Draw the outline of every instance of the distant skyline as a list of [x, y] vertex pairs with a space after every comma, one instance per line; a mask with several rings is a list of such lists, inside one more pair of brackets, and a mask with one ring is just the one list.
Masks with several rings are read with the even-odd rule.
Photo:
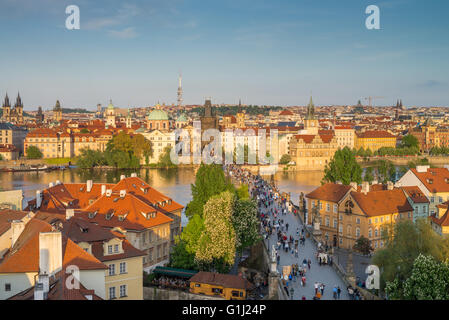
[[[449, 21], [447, 17], [449, 2], [442, 0], [383, 0], [379, 1], [351, 0], [274, 0], [270, 1], [238, 0], [205, 1], [173, 0], [69, 0], [0, 0], [1, 60], [0, 98], [2, 102], [7, 91], [12, 105], [19, 90], [26, 110], [36, 110], [39, 105], [46, 111], [59, 99], [63, 107], [96, 109], [97, 104], [107, 105], [110, 98], [117, 107], [141, 107], [158, 103], [176, 104], [178, 76], [182, 71], [184, 104], [203, 104], [205, 97], [211, 97], [214, 104], [238, 104], [239, 99], [247, 105], [307, 105], [311, 91], [316, 105], [353, 105], [367, 96], [381, 96], [386, 98], [376, 100], [374, 105], [392, 105], [400, 98], [405, 106], [449, 106]], [[381, 30], [366, 30], [365, 25], [365, 7], [376, 4], [380, 9]], [[65, 7], [76, 4], [80, 9], [81, 30], [67, 30]]]

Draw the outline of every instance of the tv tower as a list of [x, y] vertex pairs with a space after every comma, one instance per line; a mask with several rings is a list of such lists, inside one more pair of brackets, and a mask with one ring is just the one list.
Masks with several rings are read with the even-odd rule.
[[179, 79], [177, 94], [177, 104], [178, 110], [182, 108], [182, 101], [183, 103], [182, 95], [183, 91], [182, 90], [182, 75], [180, 72]]

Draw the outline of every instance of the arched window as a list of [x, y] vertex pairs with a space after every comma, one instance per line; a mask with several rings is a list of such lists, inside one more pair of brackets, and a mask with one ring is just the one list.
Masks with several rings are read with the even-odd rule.
[[369, 238], [373, 237], [372, 236], [372, 230], [370, 227], [368, 233]]
[[350, 200], [349, 200], [345, 202], [345, 213], [349, 214], [352, 213], [352, 209], [354, 208], [354, 205], [352, 201]]

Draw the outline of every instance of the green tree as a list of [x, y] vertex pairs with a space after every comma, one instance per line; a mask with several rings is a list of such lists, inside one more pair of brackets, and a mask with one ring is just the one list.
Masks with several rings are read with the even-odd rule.
[[280, 160], [280, 164], [284, 164], [282, 165], [288, 164], [291, 160], [291, 156], [289, 154], [286, 154], [282, 155], [282, 156]]
[[84, 128], [80, 130], [80, 133], [85, 134], [87, 134], [91, 132], [86, 128]]
[[337, 150], [332, 159], [325, 167], [325, 174], [322, 183], [330, 182], [335, 183], [340, 180], [343, 184], [348, 185], [352, 182], [357, 182], [359, 185], [362, 181], [362, 169], [356, 161], [355, 157], [349, 148], [345, 147], [346, 148]]
[[237, 240], [237, 244], [236, 242], [238, 252], [240, 253], [246, 248], [253, 245], [261, 239], [259, 233], [259, 226], [258, 213], [256, 204], [253, 200], [247, 199], [240, 199], [235, 202], [233, 215], [232, 220]]
[[428, 256], [432, 256], [436, 261], [442, 262], [449, 258], [449, 239], [441, 236], [435, 233], [427, 219], [419, 219], [414, 223], [408, 220], [400, 221], [387, 226], [383, 232], [383, 239], [386, 244], [385, 247], [376, 251], [372, 259], [373, 263], [379, 267], [381, 271], [381, 289], [385, 288], [386, 284], [394, 285], [395, 279], [400, 287], [395, 290], [398, 292], [402, 290], [404, 281], [411, 276], [414, 262], [417, 257], [421, 254]]
[[419, 142], [417, 138], [414, 135], [408, 134], [402, 138], [401, 145], [402, 148], [418, 148], [419, 150]]
[[209, 165], [202, 163], [199, 168], [196, 175], [195, 183], [191, 185], [192, 199], [188, 205], [186, 211], [186, 216], [189, 218], [196, 214], [202, 216], [204, 204], [213, 196], [221, 193], [225, 191], [230, 191], [235, 193], [235, 188], [229, 179], [225, 177], [224, 173], [221, 166], [217, 164], [211, 164]]
[[35, 146], [29, 146], [26, 150], [27, 158], [30, 159], [41, 159], [43, 156], [42, 152]]
[[437, 262], [433, 257], [420, 254], [416, 260], [415, 260], [411, 276], [406, 281], [404, 285], [404, 298], [410, 300], [449, 300], [449, 264], [446, 262]]
[[236, 189], [236, 193], [238, 198], [241, 199], [250, 199], [249, 193], [249, 189], [247, 184], [241, 184], [239, 188]]
[[106, 161], [103, 153], [102, 152], [86, 148], [80, 150], [80, 154], [76, 160], [76, 163], [79, 167], [84, 168], [92, 168], [96, 166], [106, 165]]
[[364, 178], [363, 180], [368, 182], [371, 183], [374, 179], [373, 173], [373, 169], [372, 167], [368, 167], [365, 169]]
[[163, 153], [161, 154], [159, 158], [158, 165], [162, 167], [167, 168], [177, 167], [177, 165], [173, 163], [172, 162], [170, 157], [171, 149], [172, 149], [171, 146], [166, 146], [164, 149]]
[[195, 261], [195, 254], [188, 252], [186, 248], [187, 244], [186, 242], [182, 240], [178, 237], [175, 241], [175, 245], [173, 246], [173, 250], [170, 256], [170, 267], [177, 268], [192, 270], [198, 270], [197, 265]]
[[235, 259], [237, 238], [232, 222], [234, 203], [237, 197], [232, 193], [228, 191], [211, 197], [204, 206], [204, 224], [205, 228], [200, 237], [199, 242], [198, 249], [195, 253], [195, 258], [201, 269], [222, 272], [228, 272], [229, 268], [233, 265]]
[[363, 236], [361, 236], [361, 237], [357, 239], [353, 247], [354, 250], [359, 252], [365, 255], [369, 255], [373, 250], [371, 243], [369, 239]]

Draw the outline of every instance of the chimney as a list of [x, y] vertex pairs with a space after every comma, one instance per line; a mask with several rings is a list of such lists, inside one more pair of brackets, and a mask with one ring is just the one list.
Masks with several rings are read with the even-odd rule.
[[55, 185], [58, 185], [62, 183], [58, 180], [56, 180]]
[[53, 187], [54, 186], [53, 182], [50, 182], [49, 184], [49, 188]]
[[101, 195], [104, 195], [106, 192], [106, 185], [102, 185], [101, 188]]
[[62, 236], [60, 232], [41, 232], [39, 235], [39, 271], [38, 280], [35, 285], [34, 294], [34, 300], [46, 300], [49, 292], [49, 277], [59, 272], [62, 268]]
[[112, 195], [112, 189], [107, 189], [106, 192], [106, 196], [109, 197]]
[[23, 231], [25, 227], [25, 222], [24, 222], [21, 220], [13, 220], [11, 223], [11, 234], [12, 232], [11, 241], [11, 248], [12, 248]]
[[132, 172], [131, 177], [137, 177], [137, 173], [133, 173]]
[[357, 188], [358, 186], [356, 182], [351, 182], [350, 185], [356, 192], [357, 190]]
[[74, 209], [66, 209], [66, 220], [70, 220], [70, 218], [74, 216]]
[[418, 173], [423, 173], [427, 172], [427, 170], [431, 167], [428, 165], [422, 165], [420, 166], [416, 166], [416, 169]]
[[363, 182], [362, 183], [362, 190], [361, 190], [365, 195], [370, 191], [370, 187], [369, 182], [365, 181]]
[[36, 193], [36, 208], [39, 209], [41, 207], [42, 199], [41, 191], [39, 190], [37, 190]]
[[387, 190], [393, 190], [394, 189], [394, 185], [393, 182], [389, 181], [387, 183]]
[[87, 180], [86, 185], [86, 190], [87, 192], [91, 192], [93, 184], [93, 181], [91, 180]]
[[377, 185], [378, 184], [378, 180], [373, 180], [371, 184], [372, 185]]
[[120, 178], [120, 180], [122, 180], [126, 178], [126, 176], [125, 175], [121, 175]]
[[123, 198], [126, 196], [126, 190], [120, 190], [120, 197]]

